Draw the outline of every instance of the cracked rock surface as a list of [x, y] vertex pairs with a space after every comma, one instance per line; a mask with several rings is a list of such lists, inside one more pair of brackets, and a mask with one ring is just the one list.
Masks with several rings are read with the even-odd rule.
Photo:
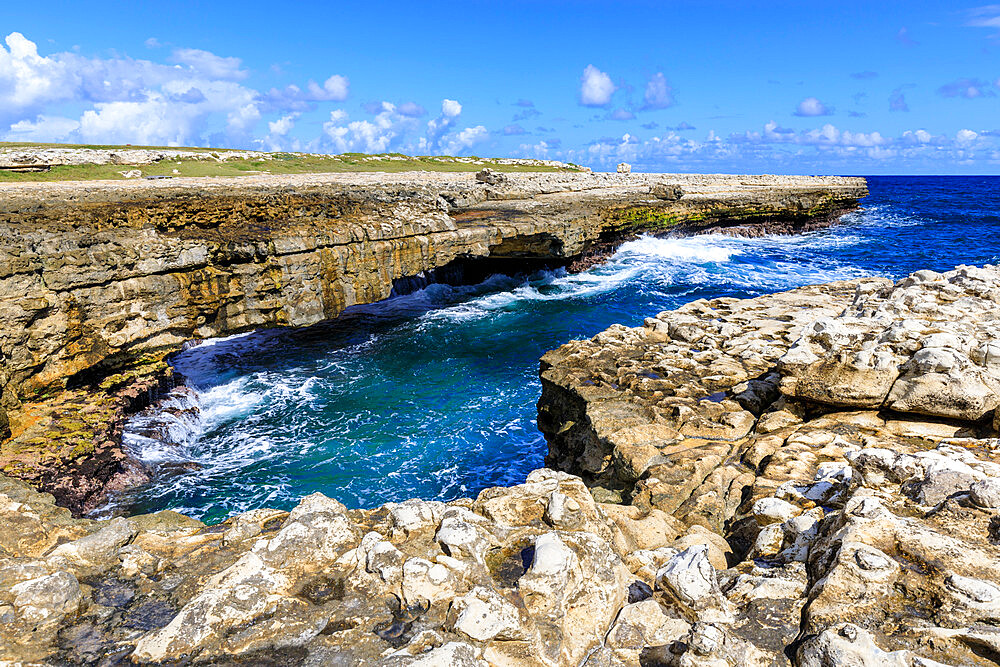
[[[898, 356], [895, 381], [920, 382], [910, 362], [926, 346], [961, 354], [946, 383], [989, 382], [993, 368], [986, 350], [995, 339], [1000, 269], [962, 267], [942, 275], [922, 273], [894, 284], [878, 278], [819, 286], [748, 300], [700, 301], [651, 319], [640, 329], [615, 328], [545, 355], [540, 421], [551, 443], [550, 463], [580, 474], [538, 469], [517, 487], [485, 489], [475, 500], [393, 502], [371, 510], [353, 510], [317, 493], [289, 512], [256, 509], [213, 527], [171, 512], [96, 522], [78, 519], [22, 482], [0, 476], [0, 660], [33, 664], [494, 665], [765, 667], [985, 666], [1000, 663], [1000, 447], [993, 415], [944, 416], [932, 411], [941, 401], [869, 405], [803, 398], [793, 390], [823, 362], [793, 363], [806, 345], [819, 360], [828, 354], [845, 375], [862, 368], [849, 387], [860, 396], [872, 349]], [[851, 324], [853, 347], [840, 356], [816, 341], [817, 323], [836, 329], [842, 317]], [[925, 338], [885, 337], [900, 320]], [[961, 302], [960, 320], [942, 315]]]
[[[613, 327], [588, 341], [574, 341], [543, 357], [539, 424], [549, 441], [549, 465], [581, 474], [598, 499], [619, 501], [639, 512], [664, 512], [677, 523], [675, 530], [705, 529], [728, 543], [727, 567], [719, 568], [720, 590], [731, 611], [718, 601], [688, 619], [721, 628], [718, 641], [690, 637], [683, 657], [658, 651], [655, 664], [1000, 665], [994, 606], [1000, 597], [1000, 442], [997, 438], [1000, 368], [994, 352], [1000, 341], [1000, 268], [960, 267], [944, 274], [924, 270], [897, 282], [868, 279], [809, 287], [754, 299], [698, 301], [650, 319], [640, 328]], [[674, 579], [666, 580], [675, 607], [685, 607]], [[695, 577], [685, 584], [692, 590], [712, 591], [712, 586]]]

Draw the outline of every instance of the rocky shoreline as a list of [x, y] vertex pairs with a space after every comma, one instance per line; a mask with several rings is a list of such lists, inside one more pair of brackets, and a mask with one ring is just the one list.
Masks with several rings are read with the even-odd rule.
[[494, 272], [522, 272], [544, 267], [584, 268], [613, 246], [640, 233], [681, 234], [712, 232], [755, 234], [762, 230], [794, 231], [826, 223], [868, 193], [863, 178], [570, 173], [484, 174], [411, 172], [248, 176], [236, 179], [180, 178], [165, 180], [0, 184], [0, 391], [0, 472], [27, 480], [79, 514], [101, 504], [107, 492], [142, 480], [142, 470], [130, 464], [120, 440], [121, 420], [171, 381], [167, 357], [186, 342], [277, 326], [305, 326], [333, 318], [349, 306], [379, 301], [412, 277], [438, 273], [472, 281]]
[[171, 512], [96, 522], [77, 518], [23, 482], [0, 476], [0, 659], [23, 664], [489, 665], [878, 666], [996, 665], [1000, 654], [1000, 474], [997, 406], [1000, 394], [1000, 267], [960, 267], [943, 275], [924, 270], [899, 281], [867, 279], [808, 287], [753, 299], [700, 300], [649, 319], [640, 328], [613, 327], [587, 341], [573, 341], [543, 357], [539, 423], [550, 444], [549, 464], [579, 474], [540, 469], [519, 486], [484, 490], [475, 500], [392, 502], [372, 510], [349, 510], [335, 500], [314, 493], [289, 512], [257, 509], [212, 527]]

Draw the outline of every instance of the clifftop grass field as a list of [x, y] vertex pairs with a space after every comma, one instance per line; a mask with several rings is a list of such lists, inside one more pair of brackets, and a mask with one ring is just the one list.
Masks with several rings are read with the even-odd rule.
[[551, 161], [469, 157], [435, 156], [408, 156], [396, 153], [373, 155], [354, 153], [335, 155], [281, 152], [262, 152], [204, 148], [12, 143], [0, 142], [0, 165], [15, 166], [51, 165], [48, 170], [23, 172], [0, 168], [0, 182], [123, 180], [124, 173], [137, 169], [141, 171], [141, 177], [233, 177], [254, 174], [433, 171], [438, 172], [463, 172], [478, 171], [485, 167], [504, 172], [536, 172], [581, 171], [581, 167]]

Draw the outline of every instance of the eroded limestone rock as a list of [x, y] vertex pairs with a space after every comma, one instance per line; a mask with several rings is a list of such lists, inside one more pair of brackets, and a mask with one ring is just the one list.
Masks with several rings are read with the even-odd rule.
[[588, 482], [612, 490], [638, 510], [618, 509], [614, 515], [660, 510], [682, 524], [723, 535], [733, 551], [718, 573], [718, 592], [688, 553], [635, 551], [624, 562], [640, 578], [658, 571], [661, 590], [689, 620], [708, 624], [666, 653], [662, 646], [647, 656], [664, 664], [736, 664], [728, 647], [750, 647], [739, 660], [769, 664], [864, 665], [994, 664], [998, 637], [988, 627], [1000, 594], [1000, 519], [994, 514], [1000, 505], [996, 406], [1000, 399], [991, 354], [1000, 337], [1000, 269], [961, 267], [945, 274], [921, 272], [896, 283], [876, 278], [812, 287], [750, 300], [719, 299], [694, 303], [650, 319], [640, 328], [613, 327], [590, 340], [571, 342], [543, 358], [539, 424], [549, 439], [551, 465], [583, 473]]
[[1000, 315], [1000, 279], [995, 270], [961, 267], [945, 274], [922, 270], [892, 285], [860, 290], [848, 308], [837, 317], [818, 320], [807, 328], [781, 361], [782, 392], [794, 397], [843, 407], [886, 408], [901, 412], [974, 421], [990, 416], [1000, 403], [1000, 343], [997, 339], [997, 322]]
[[[843, 402], [803, 401], [791, 387], [820, 367], [796, 365], [796, 346], [814, 345], [816, 319], [845, 319], [841, 342], [849, 347], [865, 336], [866, 316], [894, 335], [879, 342], [896, 355], [909, 325], [895, 328], [889, 318], [934, 320], [935, 303], [968, 303], [975, 328], [943, 341], [927, 329], [913, 341], [969, 352], [958, 373], [988, 373], [993, 332], [994, 268], [889, 283], [876, 279], [814, 287], [752, 300], [701, 301], [652, 319], [639, 329], [614, 328], [546, 355], [541, 422], [554, 449], [550, 458], [584, 474], [536, 470], [520, 486], [486, 489], [475, 500], [394, 502], [373, 510], [348, 510], [335, 500], [314, 493], [290, 512], [252, 511], [212, 528], [170, 512], [101, 522], [74, 519], [25, 484], [0, 479], [0, 660], [53, 664], [97, 662], [104, 656], [124, 656], [138, 664], [189, 659], [198, 664], [266, 658], [283, 664], [684, 666], [688, 667], [995, 666], [1000, 652], [1000, 440], [990, 416], [926, 414], [927, 402], [905, 413], [856, 403], [882, 381], [878, 366], [845, 362], [845, 374], [857, 382]], [[895, 381], [921, 384], [909, 360], [923, 348], [912, 345]], [[628, 504], [603, 502], [616, 494]]]

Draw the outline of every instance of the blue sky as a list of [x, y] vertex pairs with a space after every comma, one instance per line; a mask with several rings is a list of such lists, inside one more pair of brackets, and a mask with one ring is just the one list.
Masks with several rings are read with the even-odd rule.
[[1000, 5], [929, 2], [476, 2], [189, 2], [5, 2], [0, 13], [0, 139], [96, 143], [173, 144], [339, 152], [344, 151], [542, 157], [607, 169], [623, 159], [641, 170], [797, 173], [1000, 173]]

